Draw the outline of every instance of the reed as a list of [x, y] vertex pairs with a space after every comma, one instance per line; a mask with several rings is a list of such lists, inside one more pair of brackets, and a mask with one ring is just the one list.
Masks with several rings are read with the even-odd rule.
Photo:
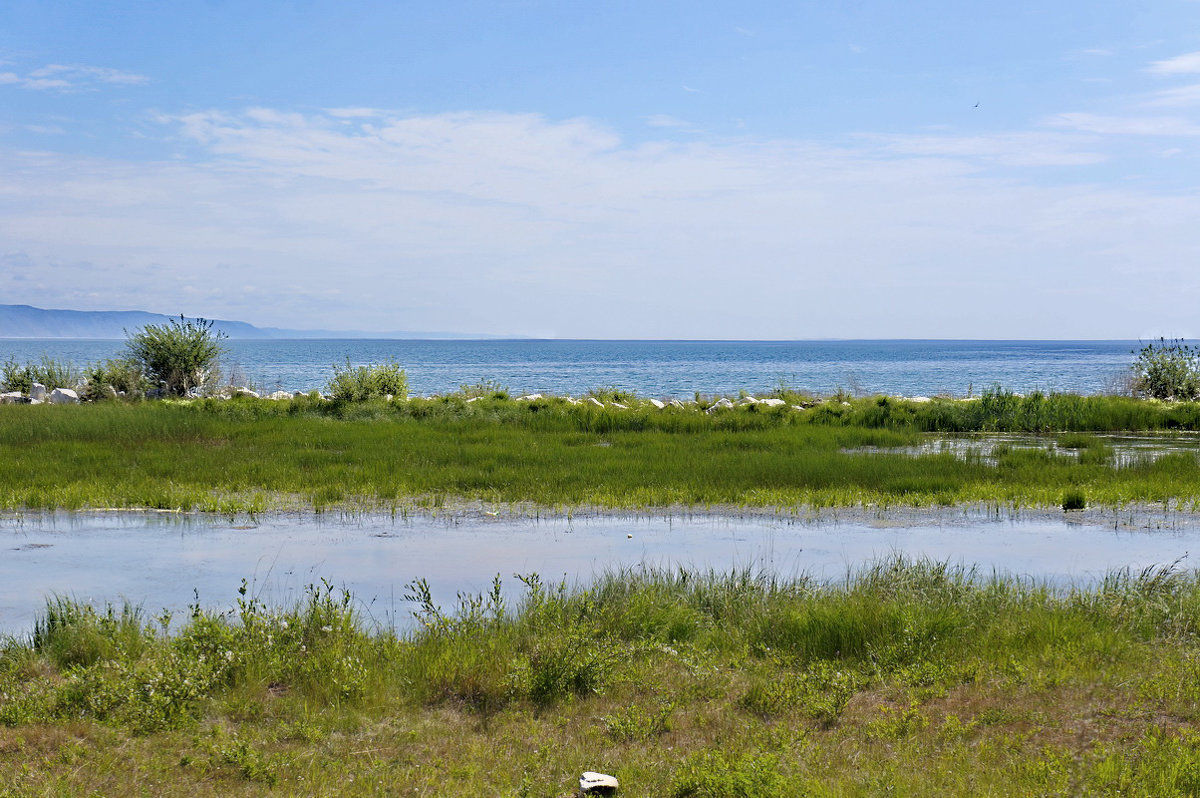
[[[1200, 463], [1188, 449], [1159, 456], [1114, 457], [1110, 446], [1093, 437], [1031, 439], [1031, 445], [942, 451], [921, 445], [937, 439], [922, 431], [930, 419], [945, 419], [935, 406], [877, 400], [823, 404], [806, 411], [752, 405], [707, 414], [687, 407], [659, 410], [645, 404], [625, 409], [571, 404], [560, 398], [520, 402], [487, 397], [471, 402], [457, 396], [407, 401], [341, 402], [305, 397], [280, 402], [244, 398], [187, 403], [95, 404], [73, 407], [0, 406], [0, 508], [144, 507], [225, 512], [257, 512], [273, 509], [394, 509], [482, 502], [627, 509], [687, 507], [761, 507], [788, 512], [808, 507], [882, 505], [924, 506], [982, 502], [1048, 507], [1061, 506], [1065, 490], [1082, 491], [1090, 505], [1115, 507], [1137, 502], [1169, 502], [1183, 508], [1200, 502]], [[1195, 408], [1129, 401], [1140, 419], [1184, 421]], [[1003, 409], [1045, 401], [998, 396], [991, 399], [992, 418], [1019, 418]], [[946, 403], [955, 413], [980, 413], [968, 403]]]
[[[373, 621], [364, 604], [324, 582], [291, 607], [267, 607], [244, 588], [224, 612], [193, 607], [182, 621], [52, 599], [32, 638], [9, 638], [0, 647], [0, 782], [18, 793], [143, 795], [150, 779], [157, 794], [251, 795], [273, 786], [288, 794], [561, 795], [586, 767], [615, 773], [630, 794], [679, 796], [916, 793], [955, 795], [1060, 794], [1185, 795], [1199, 745], [1187, 725], [1197, 717], [1195, 642], [1200, 631], [1200, 577], [1173, 567], [1115, 572], [1094, 587], [1054, 589], [1019, 577], [987, 575], [943, 563], [889, 558], [830, 582], [758, 573], [639, 569], [608, 572], [586, 587], [549, 584], [529, 574], [511, 599], [498, 583], [443, 610], [420, 579], [409, 586], [417, 626], [400, 634]], [[62, 657], [63, 652], [85, 637], [87, 656]]]

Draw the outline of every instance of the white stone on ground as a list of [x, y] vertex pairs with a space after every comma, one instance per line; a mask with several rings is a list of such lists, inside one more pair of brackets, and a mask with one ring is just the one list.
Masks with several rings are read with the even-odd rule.
[[57, 388], [49, 394], [49, 402], [55, 404], [78, 404], [80, 400], [77, 392], [71, 389]]

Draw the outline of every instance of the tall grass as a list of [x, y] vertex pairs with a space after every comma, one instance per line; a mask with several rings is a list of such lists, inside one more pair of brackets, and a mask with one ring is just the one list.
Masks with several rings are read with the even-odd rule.
[[194, 608], [180, 623], [53, 599], [30, 639], [9, 639], [0, 650], [0, 782], [30, 792], [138, 794], [152, 772], [158, 793], [251, 794], [273, 784], [292, 794], [372, 794], [382, 785], [402, 785], [414, 794], [562, 795], [585, 767], [617, 773], [628, 793], [685, 796], [908, 793], [1186, 795], [1200, 743], [1188, 729], [1199, 701], [1195, 644], [1200, 629], [1200, 577], [1171, 567], [1113, 573], [1096, 587], [1058, 590], [1020, 578], [989, 576], [943, 563], [886, 559], [829, 584], [744, 571], [722, 573], [641, 569], [610, 572], [588, 587], [567, 587], [525, 575], [521, 596], [506, 603], [499, 585], [443, 611], [420, 579], [409, 585], [418, 626], [405, 634], [374, 626], [354, 598], [324, 582], [291, 608], [268, 607], [243, 591], [225, 613]]
[[[460, 397], [400, 402], [335, 402], [306, 397], [284, 402], [244, 399], [61, 408], [0, 406], [0, 508], [154, 507], [230, 512], [306, 507], [364, 509], [483, 502], [622, 508], [713, 506], [790, 508], [868, 504], [941, 505], [971, 502], [1060, 506], [1067, 491], [1080, 491], [1090, 505], [1114, 506], [1132, 502], [1194, 503], [1200, 499], [1200, 465], [1189, 451], [1118, 462], [1106, 446], [1068, 438], [1061, 447], [997, 447], [990, 457], [941, 451], [916, 455], [893, 450], [928, 440], [922, 429], [940, 410], [879, 400], [818, 406], [806, 411], [751, 406], [707, 414], [684, 408], [604, 408], [551, 399], [519, 402], [490, 398], [469, 402]], [[989, 400], [996, 419], [1024, 417], [995, 410], [1039, 405], [1042, 400], [996, 396]], [[1187, 407], [1132, 402], [1135, 410], [1181, 420]], [[973, 413], [968, 403], [946, 403], [954, 412]]]

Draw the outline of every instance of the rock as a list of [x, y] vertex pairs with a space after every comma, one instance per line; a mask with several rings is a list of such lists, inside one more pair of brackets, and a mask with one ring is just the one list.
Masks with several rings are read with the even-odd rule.
[[611, 402], [609, 406], [621, 409], [628, 409], [627, 405], [615, 401]]
[[594, 397], [588, 397], [589, 401], [596, 406], [603, 407], [605, 404]]
[[49, 402], [55, 404], [78, 404], [80, 400], [78, 393], [72, 389], [56, 388], [49, 395]]
[[661, 401], [653, 398], [648, 400], [650, 404], [652, 404], [655, 408], [659, 409], [663, 409], [666, 405]]
[[275, 401], [288, 400], [294, 397], [291, 393], [282, 390], [278, 390], [271, 393], [267, 398]]
[[299, 399], [303, 398], [308, 395], [301, 391], [294, 391], [291, 396], [294, 399]]
[[922, 396], [914, 396], [907, 400], [913, 403], [927, 403], [932, 401], [930, 397]]
[[473, 403], [480, 400], [482, 398], [477, 396], [475, 397], [467, 398], [466, 403]]
[[720, 409], [726, 409], [734, 407], [734, 404], [727, 398], [722, 398], [712, 405], [706, 412], [710, 414]]
[[10, 391], [12, 392], [0, 393], [0, 404], [22, 404], [27, 402], [28, 400], [21, 392], [17, 391]]
[[759, 400], [758, 403], [771, 407], [777, 407], [786, 404], [784, 400], [776, 398], [768, 398]]
[[683, 408], [684, 404], [677, 399], [673, 399], [667, 404], [674, 408]]
[[517, 401], [533, 401], [538, 400], [543, 398], [543, 395], [539, 393], [532, 394], [526, 395], [518, 398]]
[[614, 795], [619, 787], [618, 780], [613, 776], [596, 772], [588, 771], [582, 774], [580, 778], [580, 794], [586, 796], [595, 795], [599, 796]]
[[34, 382], [30, 390], [29, 396], [32, 401], [40, 402], [46, 400], [48, 391], [46, 386], [40, 383]]

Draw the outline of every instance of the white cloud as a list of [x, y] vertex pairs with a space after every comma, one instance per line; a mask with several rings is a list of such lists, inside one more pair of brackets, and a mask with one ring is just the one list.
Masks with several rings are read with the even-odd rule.
[[906, 155], [961, 159], [980, 165], [1028, 166], [1078, 166], [1098, 163], [1108, 159], [1106, 155], [1094, 150], [1095, 138], [1075, 135], [1034, 132], [1020, 132], [969, 136], [939, 135], [903, 135], [862, 137], [877, 142], [889, 152]]
[[1149, 73], [1168, 75], [1200, 73], [1200, 51], [1197, 51], [1154, 62], [1146, 68]]
[[1146, 101], [1145, 105], [1160, 107], [1188, 107], [1200, 105], [1200, 83], [1196, 83], [1159, 91], [1155, 93]]
[[1179, 117], [1153, 117], [1109, 116], [1075, 112], [1058, 114], [1044, 121], [1049, 126], [1066, 128], [1105, 135], [1158, 136], [1180, 136], [1185, 137], [1200, 136], [1200, 126]]
[[[1050, 132], [1027, 136], [874, 138], [850, 148], [799, 140], [654, 141], [633, 146], [595, 121], [497, 113], [336, 116], [258, 108], [243, 113], [203, 112], [160, 119], [206, 157], [202, 162], [124, 162], [47, 153], [0, 152], [0, 238], [6, 251], [27, 257], [6, 262], [9, 301], [39, 304], [35, 287], [107, 297], [110, 305], [175, 310], [190, 285], [188, 312], [290, 327], [453, 329], [518, 333], [552, 329], [569, 336], [689, 337], [1118, 336], [1126, 327], [1175, 321], [1157, 298], [1168, 284], [1178, 297], [1200, 293], [1194, 220], [1200, 216], [1200, 199], [1081, 185], [1037, 185], [979, 171], [980, 167], [1016, 159], [1021, 148], [1042, 153], [1026, 162], [1064, 163], [1087, 154], [1088, 137]], [[1065, 297], [1088, 313], [1063, 314]]]
[[119, 85], [140, 85], [148, 82], [149, 78], [143, 75], [104, 67], [77, 65], [50, 64], [32, 71], [23, 76], [13, 72], [0, 73], [0, 85], [14, 85], [31, 90], [46, 90], [75, 91], [93, 88], [98, 84]]

